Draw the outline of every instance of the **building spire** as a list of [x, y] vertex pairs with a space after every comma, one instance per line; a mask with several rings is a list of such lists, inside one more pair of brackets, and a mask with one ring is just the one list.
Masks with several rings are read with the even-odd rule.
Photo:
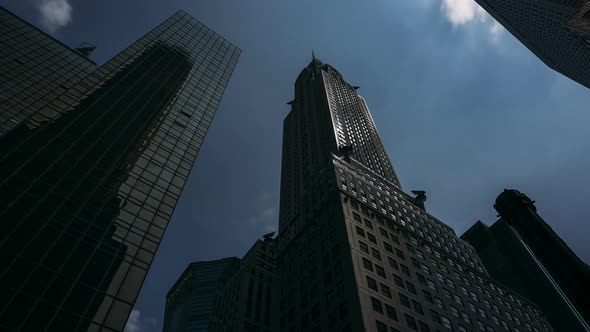
[[315, 61], [316, 60], [315, 56], [314, 49], [312, 49], [312, 61]]

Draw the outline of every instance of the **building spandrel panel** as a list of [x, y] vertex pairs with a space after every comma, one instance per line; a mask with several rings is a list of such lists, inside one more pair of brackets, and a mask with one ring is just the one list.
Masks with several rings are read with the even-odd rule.
[[0, 238], [1, 265], [0, 280], [4, 300], [0, 308], [0, 328], [27, 331], [122, 331], [141, 286], [237, 60], [240, 50], [186, 13], [180, 11], [45, 105], [0, 137], [0, 220], [4, 229]]

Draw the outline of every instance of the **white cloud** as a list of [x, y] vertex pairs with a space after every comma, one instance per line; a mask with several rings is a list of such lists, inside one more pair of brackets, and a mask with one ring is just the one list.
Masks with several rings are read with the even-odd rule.
[[48, 31], [52, 33], [65, 26], [71, 22], [72, 18], [72, 8], [68, 0], [40, 0], [40, 1], [37, 7], [41, 15], [42, 24]]
[[482, 20], [482, 16], [486, 14], [484, 10], [473, 0], [443, 0], [441, 7], [450, 22], [455, 25], [460, 25], [465, 24], [472, 21], [476, 19]]
[[155, 318], [142, 316], [141, 312], [137, 309], [133, 309], [130, 315], [124, 330], [124, 332], [144, 332], [155, 331], [156, 325], [157, 322]]
[[493, 42], [497, 42], [499, 39], [504, 29], [502, 25], [496, 21], [494, 20], [489, 30], [490, 37]]
[[487, 28], [489, 40], [494, 43], [498, 42], [504, 28], [496, 21], [482, 8], [473, 0], [443, 0], [441, 6], [441, 11], [443, 11], [447, 19], [455, 26], [471, 25], [475, 23], [485, 24]]

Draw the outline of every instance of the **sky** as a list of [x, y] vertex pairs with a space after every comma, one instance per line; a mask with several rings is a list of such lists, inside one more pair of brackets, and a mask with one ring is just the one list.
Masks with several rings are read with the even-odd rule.
[[290, 108], [286, 103], [293, 98], [295, 77], [310, 62], [312, 48], [318, 58], [338, 69], [349, 83], [360, 86], [359, 92], [367, 102], [385, 146], [405, 190], [427, 190], [427, 211], [453, 228], [459, 236], [477, 220], [492, 224], [497, 214], [492, 206], [497, 195], [505, 188], [516, 188], [535, 200], [538, 212], [584, 261], [590, 262], [588, 209], [590, 152], [590, 90], [548, 68], [471, 0], [303, 0], [293, 1], [259, 0], [100, 0], [0, 0], [0, 4], [72, 47], [88, 41], [98, 47], [91, 57], [100, 65], [181, 8], [244, 50], [241, 56], [142, 289], [127, 326], [126, 332], [161, 331], [166, 293], [190, 262], [233, 256], [241, 257], [260, 236], [277, 229], [278, 219], [282, 122]]

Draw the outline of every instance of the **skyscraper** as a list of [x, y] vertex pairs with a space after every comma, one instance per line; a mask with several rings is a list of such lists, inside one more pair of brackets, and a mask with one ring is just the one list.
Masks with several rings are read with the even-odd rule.
[[0, 82], [2, 86], [0, 90], [0, 137], [23, 121], [29, 116], [37, 112], [58, 94], [62, 93], [92, 71], [96, 69], [96, 65], [93, 61], [41, 31], [0, 6]]
[[295, 98], [289, 102], [291, 109], [284, 121], [283, 151], [277, 265], [280, 288], [279, 331], [496, 331], [509, 329], [513, 331], [548, 331], [552, 330], [537, 306], [502, 286], [490, 278], [472, 246], [458, 238], [452, 229], [424, 210], [425, 193], [418, 191], [416, 198], [404, 192], [381, 142], [374, 122], [363, 99], [357, 93], [358, 88], [346, 82], [337, 69], [314, 58], [302, 71], [295, 82]]
[[276, 242], [272, 237], [273, 233], [264, 236], [264, 240], [257, 240], [241, 260], [236, 258], [226, 258], [218, 260], [191, 263], [169, 292], [167, 298], [163, 332], [207, 331], [212, 332], [271, 332], [278, 331], [276, 314], [278, 310], [277, 306], [278, 294], [276, 290], [276, 273], [275, 266]]
[[556, 71], [585, 86], [590, 88], [590, 2], [585, 0], [475, 0], [482, 7], [543, 62], [548, 66]]
[[263, 240], [258, 240], [243, 257], [238, 271], [232, 276], [224, 290], [224, 294], [221, 305], [218, 309], [217, 316], [221, 317], [221, 324], [210, 330], [217, 332], [271, 332], [278, 331], [278, 299], [276, 269], [276, 240], [271, 238], [272, 234], [267, 234]]
[[[2, 227], [0, 238], [0, 286], [3, 292], [0, 307], [0, 329], [30, 331], [122, 331], [138, 293], [240, 53], [239, 49], [184, 12], [178, 12], [97, 69], [73, 51], [2, 10], [3, 28], [11, 33], [0, 34], [1, 45], [12, 45], [6, 59], [24, 67], [3, 72], [2, 85], [11, 86], [23, 81], [25, 88], [2, 96], [10, 107], [1, 110], [5, 119], [16, 119], [0, 137], [0, 220]], [[40, 48], [55, 49], [56, 58], [41, 60], [14, 59], [20, 52], [10, 41], [15, 36], [22, 39], [34, 38]], [[43, 95], [32, 98], [32, 105], [22, 93], [33, 90], [41, 86]], [[67, 79], [56, 88], [45, 84], [61, 74]], [[28, 77], [15, 77], [14, 72], [28, 73]], [[46, 80], [39, 83], [28, 82], [39, 78]], [[78, 64], [86, 68], [76, 69]]]
[[498, 196], [494, 206], [502, 218], [489, 227], [479, 221], [460, 237], [472, 244], [477, 251], [490, 275], [507, 286], [538, 304], [546, 315], [552, 326], [559, 331], [590, 331], [588, 321], [590, 317], [590, 268], [570, 249], [538, 214], [534, 203], [525, 195], [515, 190], [506, 190]]
[[217, 313], [223, 297], [223, 291], [229, 279], [233, 276], [240, 265], [240, 259], [233, 257], [216, 260], [191, 263], [170, 290], [167, 295], [163, 332], [200, 331], [214, 331], [214, 327], [223, 323]]

